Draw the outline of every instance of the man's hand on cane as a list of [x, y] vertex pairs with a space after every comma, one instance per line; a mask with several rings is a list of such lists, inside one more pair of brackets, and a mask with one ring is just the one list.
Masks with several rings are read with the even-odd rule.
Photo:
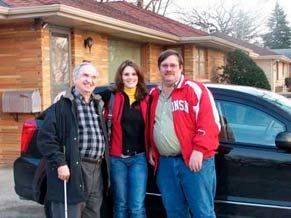
[[63, 165], [63, 166], [58, 167], [58, 178], [61, 180], [68, 181], [70, 177], [70, 171], [67, 165]]
[[58, 167], [58, 177], [59, 179], [64, 181], [64, 208], [65, 218], [68, 218], [68, 213], [67, 196], [67, 184], [66, 184], [69, 179], [70, 175], [70, 173], [69, 169], [67, 165], [63, 165], [63, 166]]

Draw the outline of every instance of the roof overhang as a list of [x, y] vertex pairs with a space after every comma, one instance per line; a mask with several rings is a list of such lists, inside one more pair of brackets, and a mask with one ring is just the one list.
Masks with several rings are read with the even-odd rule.
[[238, 49], [243, 50], [243, 51], [248, 53], [251, 57], [256, 58], [254, 57], [260, 56], [256, 53], [255, 53], [250, 49], [231, 42], [221, 38], [215, 36], [211, 36], [207, 35], [209, 36], [191, 37], [182, 37], [181, 39], [181, 43], [190, 44], [194, 43], [197, 45], [209, 47], [211, 47], [215, 49], [217, 49], [228, 52], [234, 50], [234, 49]]
[[1, 6], [0, 7], [0, 23], [1, 21], [1, 20], [6, 19], [6, 18], [8, 14], [8, 8]]
[[0, 7], [0, 22], [15, 21], [26, 19], [27, 20], [37, 18], [41, 18], [50, 24], [91, 31], [96, 31], [113, 36], [130, 39], [137, 41], [154, 42], [164, 44], [175, 44], [179, 42], [179, 37], [174, 35], [155, 30], [130, 23], [84, 10], [61, 4], [52, 4], [54, 5], [36, 6], [26, 7], [10, 8]]
[[273, 60], [282, 62], [287, 63], [291, 64], [289, 63], [291, 63], [291, 59], [283, 55], [261, 55], [263, 56], [259, 56], [256, 58], [254, 59], [261, 60]]
[[240, 49], [248, 53], [252, 57], [257, 57], [258, 55], [248, 48], [243, 47], [239, 45], [215, 36], [182, 37], [148, 28], [106, 16], [62, 4], [52, 4], [54, 5], [33, 6], [25, 7], [9, 8], [0, 6], [0, 23], [4, 23], [22, 20], [31, 20], [35, 18], [40, 18], [52, 25], [56, 25], [70, 28], [103, 33], [108, 34], [109, 36], [128, 39], [140, 42], [150, 42], [162, 44], [168, 44], [172, 45], [179, 44], [194, 44], [200, 46], [221, 50], [227, 52], [236, 49]]

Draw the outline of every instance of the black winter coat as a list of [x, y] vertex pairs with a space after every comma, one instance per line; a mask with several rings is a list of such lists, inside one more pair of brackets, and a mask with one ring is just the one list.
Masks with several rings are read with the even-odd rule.
[[[74, 204], [86, 201], [83, 178], [80, 162], [81, 162], [81, 158], [79, 150], [78, 137], [78, 123], [77, 110], [73, 95], [71, 93], [70, 89], [60, 100], [48, 108], [45, 117], [43, 124], [37, 136], [38, 143], [38, 147], [43, 156], [47, 158], [47, 199], [51, 201], [60, 202], [64, 202], [64, 182], [58, 178], [57, 169], [60, 166], [67, 164], [70, 170], [70, 178], [67, 184], [67, 199], [69, 204]], [[106, 128], [102, 111], [103, 111], [104, 104], [99, 95], [95, 95], [94, 98], [94, 103], [96, 111], [100, 116], [102, 129], [105, 136], [105, 161], [102, 162], [102, 169], [104, 181], [104, 188], [106, 191], [110, 184], [109, 175], [109, 159], [108, 140]], [[65, 148], [65, 156], [64, 153], [64, 146]]]

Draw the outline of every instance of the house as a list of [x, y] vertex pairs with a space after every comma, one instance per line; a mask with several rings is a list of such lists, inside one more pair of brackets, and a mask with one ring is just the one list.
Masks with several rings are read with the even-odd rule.
[[[82, 1], [78, 0], [0, 0], [0, 97], [11, 91], [23, 92], [33, 90], [39, 91], [41, 98], [41, 111], [48, 107], [58, 92], [71, 85], [71, 72], [74, 66], [84, 60], [90, 61], [97, 66], [101, 74], [99, 85], [107, 84], [113, 80], [115, 71], [120, 62], [127, 58], [131, 58], [142, 66], [146, 74], [147, 81], [153, 82], [159, 80], [157, 65], [157, 58], [160, 52], [168, 48], [175, 49], [181, 53], [185, 60], [184, 67], [186, 76], [203, 81], [216, 81], [217, 68], [225, 64], [225, 54], [236, 48], [241, 49], [248, 53], [252, 53], [251, 49], [218, 37], [209, 35], [205, 32], [192, 28], [170, 19], [135, 6], [124, 1], [117, 2], [99, 3], [93, 0]], [[19, 153], [21, 129], [23, 121], [33, 117], [36, 113], [10, 113], [2, 111], [4, 100], [0, 100], [0, 163], [11, 163]]]
[[250, 53], [250, 56], [256, 63], [265, 73], [270, 84], [272, 91], [277, 92], [282, 92], [286, 91], [285, 82], [285, 78], [291, 76], [291, 57], [289, 57], [283, 53], [272, 50], [265, 48], [260, 47], [250, 43], [240, 40], [236, 39], [223, 33], [217, 32], [210, 35], [214, 36], [219, 37], [247, 48], [251, 49], [253, 53]]
[[[289, 58], [290, 60], [291, 58], [291, 48], [288, 48], [284, 49], [271, 49], [275, 52], [283, 55]], [[290, 81], [291, 77], [291, 71], [288, 76], [287, 75], [288, 80], [285, 80], [285, 84], [287, 89], [286, 91], [289, 92], [291, 91]], [[291, 93], [284, 93], [282, 94], [286, 96], [289, 98], [291, 98]], [[289, 65], [289, 69], [291, 69], [291, 62]], [[285, 90], [283, 91], [285, 92]]]
[[291, 48], [288, 48], [284, 49], [272, 49], [272, 51], [277, 52], [275, 53], [281, 54], [291, 59]]

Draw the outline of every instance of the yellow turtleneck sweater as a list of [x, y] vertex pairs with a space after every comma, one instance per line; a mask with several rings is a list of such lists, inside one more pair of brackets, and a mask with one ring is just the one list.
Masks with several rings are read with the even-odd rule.
[[124, 91], [127, 95], [129, 97], [130, 105], [137, 99], [135, 99], [136, 87], [134, 88], [128, 88], [124, 87]]

